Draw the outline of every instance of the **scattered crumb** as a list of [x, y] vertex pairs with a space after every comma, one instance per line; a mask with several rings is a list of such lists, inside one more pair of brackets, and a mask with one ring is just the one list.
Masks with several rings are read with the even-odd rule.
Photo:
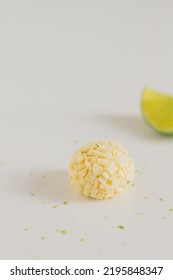
[[166, 219], [166, 217], [162, 217], [162, 219]]
[[82, 238], [78, 241], [83, 242], [86, 240], [83, 238]]
[[123, 225], [119, 225], [118, 228], [121, 229], [125, 229], [125, 227]]
[[36, 195], [34, 193], [30, 193], [31, 197], [32, 196]]
[[43, 236], [39, 238], [42, 240], [45, 240], [45, 236]]
[[58, 208], [58, 205], [54, 205], [55, 206], [51, 207], [55, 209]]
[[50, 201], [43, 201], [43, 204], [50, 204]]
[[27, 231], [30, 229], [27, 227], [26, 227], [22, 230]]
[[59, 231], [62, 233], [60, 234], [67, 235], [68, 234], [66, 230], [62, 229], [64, 230]]
[[33, 172], [32, 169], [29, 173], [30, 176], [33, 176]]
[[144, 215], [144, 213], [140, 212], [139, 215]]
[[129, 180], [125, 183], [129, 184], [131, 181]]
[[111, 228], [114, 228], [116, 226], [111, 226]]
[[169, 211], [172, 212], [173, 210], [173, 208], [170, 208]]
[[133, 208], [134, 212], [136, 209], [137, 208]]
[[65, 201], [64, 200], [63, 205], [67, 205], [67, 201]]
[[135, 184], [133, 183], [130, 185], [133, 187], [135, 187]]
[[104, 219], [107, 219], [109, 217], [105, 216]]
[[137, 175], [138, 174], [142, 174], [142, 171], [140, 170], [136, 170]]
[[150, 197], [146, 196], [143, 198], [147, 199]]
[[163, 200], [163, 198], [159, 198], [159, 201], [162, 202]]
[[43, 175], [42, 178], [45, 179], [46, 177], [46, 175]]
[[55, 229], [55, 232], [59, 232], [59, 229]]
[[125, 245], [125, 242], [123, 241], [120, 243], [123, 245]]
[[76, 218], [76, 216], [73, 216], [73, 218]]
[[74, 139], [74, 141], [73, 141], [76, 145], [77, 143], [78, 145], [79, 141], [78, 139]]
[[1, 160], [0, 165], [4, 165], [5, 163], [6, 162], [2, 161]]
[[3, 186], [3, 188], [7, 188], [7, 186]]

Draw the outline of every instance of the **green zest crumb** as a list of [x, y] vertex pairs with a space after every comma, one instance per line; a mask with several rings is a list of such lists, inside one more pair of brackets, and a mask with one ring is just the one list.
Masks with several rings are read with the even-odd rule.
[[29, 174], [31, 176], [33, 176], [33, 171], [30, 171]]
[[86, 240], [83, 238], [82, 238], [78, 241], [83, 242]]
[[143, 198], [147, 199], [150, 197], [146, 196]]
[[64, 200], [63, 205], [67, 205], [67, 201], [65, 201]]
[[26, 227], [22, 230], [27, 231], [30, 229], [27, 227]]
[[45, 240], [45, 236], [43, 236], [39, 238], [42, 240]]
[[125, 229], [125, 227], [121, 225], [119, 225], [118, 228], [121, 229]]
[[137, 175], [138, 174], [142, 174], [142, 171], [140, 170], [136, 170]]
[[59, 231], [62, 233], [60, 234], [67, 235], [68, 234], [66, 230], [62, 229], [64, 230]]
[[170, 208], [169, 211], [172, 212], [173, 212], [173, 208]]
[[129, 180], [125, 183], [129, 184], [131, 181]]
[[166, 217], [162, 217], [162, 219], [166, 219]]
[[55, 206], [51, 207], [55, 209], [58, 208], [58, 205], [54, 205]]
[[159, 201], [162, 202], [163, 200], [163, 198], [160, 198]]

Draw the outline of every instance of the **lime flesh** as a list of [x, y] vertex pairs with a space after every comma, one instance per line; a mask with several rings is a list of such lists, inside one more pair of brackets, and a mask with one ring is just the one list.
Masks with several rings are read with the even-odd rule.
[[173, 135], [173, 97], [169, 95], [147, 88], [145, 88], [142, 95], [141, 102], [141, 109], [145, 120], [150, 126], [150, 127], [159, 132], [166, 135]]

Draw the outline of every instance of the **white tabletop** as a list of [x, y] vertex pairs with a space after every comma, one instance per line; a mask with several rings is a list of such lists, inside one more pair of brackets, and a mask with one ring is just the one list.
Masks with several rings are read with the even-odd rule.
[[[44, 0], [26, 1], [0, 0], [0, 222], [0, 259], [173, 259], [172, 241], [173, 231], [173, 138], [161, 136], [150, 129], [142, 120], [139, 103], [142, 89], [146, 86], [173, 94], [173, 1], [149, 0], [142, 1], [112, 0], [67, 1]], [[67, 171], [70, 157], [77, 148], [88, 142], [101, 139], [113, 139], [121, 141], [133, 157], [137, 171], [132, 185], [122, 194], [111, 200], [103, 201], [92, 200], [74, 192], [69, 184]], [[123, 225], [124, 229], [118, 228]]]

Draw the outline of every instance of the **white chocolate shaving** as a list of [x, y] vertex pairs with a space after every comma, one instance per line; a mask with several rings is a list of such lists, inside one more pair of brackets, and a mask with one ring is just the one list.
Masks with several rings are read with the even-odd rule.
[[121, 143], [113, 141], [99, 141], [95, 142], [92, 142], [85, 145], [81, 148], [77, 150], [75, 154], [71, 158], [69, 171], [71, 184], [86, 196], [88, 196], [97, 199], [109, 199], [123, 191], [128, 183], [132, 181], [134, 173], [134, 166], [132, 158], [129, 155], [128, 151], [124, 149]]

